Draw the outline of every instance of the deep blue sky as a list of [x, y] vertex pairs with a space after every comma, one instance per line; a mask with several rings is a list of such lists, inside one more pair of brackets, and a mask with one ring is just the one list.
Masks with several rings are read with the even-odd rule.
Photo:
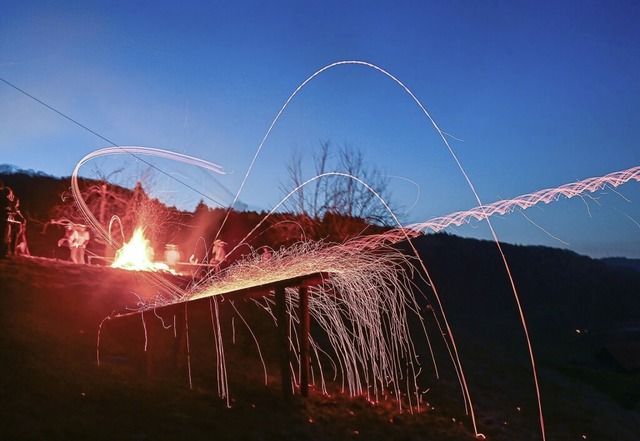
[[[570, 1], [548, 2], [385, 2], [344, 0], [319, 2], [162, 2], [69, 2], [5, 1], [0, 18], [0, 76], [117, 144], [164, 148], [213, 161], [231, 172], [219, 181], [235, 193], [261, 140], [280, 107], [300, 83], [321, 67], [339, 60], [361, 60], [374, 63], [399, 78], [419, 98], [442, 129], [461, 141], [451, 138], [452, 146], [485, 203], [640, 165], [640, 26], [640, 2]], [[406, 222], [417, 222], [476, 206], [474, 197], [436, 131], [402, 88], [374, 70], [359, 66], [340, 66], [317, 77], [296, 97], [267, 142], [240, 198], [254, 208], [268, 210], [280, 201], [285, 165], [293, 150], [308, 151], [323, 140], [360, 149], [371, 163], [391, 175], [411, 180], [420, 186], [393, 178], [394, 199], [413, 210], [403, 215]], [[499, 238], [507, 242], [559, 246], [593, 256], [640, 256], [640, 185], [636, 182], [589, 197], [527, 210], [530, 221], [518, 213], [494, 220]], [[0, 82], [0, 162], [68, 177], [81, 157], [109, 144]], [[196, 179], [206, 190], [224, 199], [223, 191], [210, 187], [209, 176], [162, 162], [165, 172]], [[160, 179], [150, 180], [161, 196], [176, 198], [178, 189]], [[85, 167], [87, 173], [97, 169], [105, 173], [125, 158], [100, 160]], [[449, 230], [462, 235], [488, 237], [483, 225]], [[201, 197], [193, 194], [183, 198], [193, 205]]]

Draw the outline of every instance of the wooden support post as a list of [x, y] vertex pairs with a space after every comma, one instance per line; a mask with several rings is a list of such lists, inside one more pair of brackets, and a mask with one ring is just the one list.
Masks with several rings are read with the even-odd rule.
[[309, 295], [307, 287], [301, 286], [299, 288], [299, 312], [300, 322], [299, 326], [300, 348], [300, 362], [301, 366], [300, 383], [300, 392], [303, 397], [308, 397], [309, 389], [310, 357], [310, 342], [309, 338], [310, 328]]
[[145, 353], [145, 363], [146, 369], [145, 369], [147, 377], [151, 378], [153, 374], [153, 365], [152, 351], [151, 351], [154, 334], [151, 328], [153, 323], [145, 317], [145, 313], [141, 311], [141, 317], [144, 329], [145, 335], [145, 345], [144, 349]]
[[178, 306], [174, 308], [174, 320], [175, 326], [174, 330], [175, 334], [174, 347], [174, 366], [177, 372], [181, 373], [185, 369], [187, 355], [186, 354], [187, 339], [186, 330], [186, 325], [184, 308]]
[[283, 395], [285, 402], [290, 402], [293, 394], [290, 366], [289, 341], [289, 316], [286, 309], [285, 286], [279, 284], [275, 289], [275, 300], [276, 316], [278, 324], [278, 335], [280, 350], [280, 362], [282, 389]]

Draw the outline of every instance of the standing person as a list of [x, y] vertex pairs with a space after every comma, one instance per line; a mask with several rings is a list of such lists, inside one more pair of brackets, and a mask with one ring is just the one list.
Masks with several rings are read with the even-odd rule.
[[74, 224], [71, 229], [71, 233], [67, 239], [69, 246], [71, 259], [74, 263], [85, 264], [85, 251], [87, 243], [90, 238], [89, 233], [85, 225]]
[[80, 263], [78, 256], [79, 255], [78, 246], [78, 240], [79, 238], [78, 231], [75, 225], [71, 225], [69, 229], [69, 234], [67, 238], [67, 242], [70, 250], [70, 256], [71, 260], [75, 263]]
[[26, 231], [26, 220], [23, 219], [23, 221], [20, 225], [20, 228], [18, 234], [16, 249], [16, 255], [31, 256], [30, 253], [27, 242]]
[[18, 236], [22, 222], [23, 217], [19, 210], [19, 199], [15, 197], [15, 195], [10, 187], [4, 187], [7, 191], [5, 211], [6, 220], [4, 241], [6, 249], [5, 255], [11, 256], [15, 255]]
[[85, 258], [85, 251], [88, 243], [90, 239], [90, 235], [86, 225], [77, 225], [76, 228], [77, 238], [76, 236], [75, 244], [77, 248], [76, 254], [77, 262], [75, 263], [86, 263]]
[[215, 266], [215, 270], [217, 273], [220, 269], [221, 262], [226, 258], [226, 250], [225, 248], [227, 244], [223, 241], [219, 239], [214, 241], [212, 252], [212, 262]]
[[65, 244], [69, 247], [70, 251], [70, 257], [73, 262], [75, 256], [71, 252], [71, 242], [70, 240], [74, 230], [73, 229], [73, 225], [72, 223], [68, 223], [65, 227], [65, 232], [64, 236], [60, 239], [59, 239], [57, 243], [58, 247], [60, 247]]
[[7, 257], [8, 251], [8, 239], [10, 234], [8, 230], [9, 226], [8, 220], [9, 212], [8, 212], [10, 204], [7, 191], [8, 187], [4, 187], [4, 185], [0, 183], [0, 259]]
[[[13, 250], [14, 255], [31, 256], [28, 248], [26, 232], [27, 222], [25, 218], [19, 210], [20, 203], [18, 198], [15, 198], [15, 204], [13, 216], [12, 237], [16, 238], [12, 240], [13, 244]], [[15, 228], [15, 236], [13, 236], [13, 231]]]
[[75, 263], [85, 263], [85, 251], [87, 244], [90, 239], [89, 231], [85, 225], [69, 223], [65, 228], [65, 236], [58, 241], [58, 245], [59, 247], [66, 243], [70, 250], [70, 259]]

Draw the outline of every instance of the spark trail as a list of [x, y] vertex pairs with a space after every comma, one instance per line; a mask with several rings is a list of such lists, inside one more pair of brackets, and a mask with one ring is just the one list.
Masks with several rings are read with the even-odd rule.
[[601, 190], [608, 186], [617, 187], [633, 180], [640, 182], [640, 166], [612, 173], [600, 177], [588, 178], [574, 183], [570, 183], [554, 188], [550, 188], [519, 196], [513, 199], [498, 201], [491, 204], [481, 206], [465, 211], [456, 212], [448, 215], [431, 219], [425, 222], [406, 226], [417, 231], [428, 231], [437, 232], [452, 226], [460, 226], [474, 220], [481, 221], [495, 215], [504, 215], [519, 209], [525, 210], [537, 204], [548, 204], [556, 201], [563, 197], [568, 199]]
[[[303, 82], [288, 98], [269, 127], [256, 152], [231, 206], [237, 201], [258, 156], [277, 121], [297, 93], [309, 82], [327, 70], [343, 65], [359, 65], [374, 69], [397, 83], [415, 102], [437, 131], [465, 178], [478, 203], [476, 208], [397, 229], [376, 237], [361, 238], [338, 246], [305, 245], [285, 251], [274, 260], [278, 265], [246, 260], [213, 277], [204, 285], [194, 285], [191, 290], [185, 290], [152, 273], [148, 275], [166, 289], [151, 302], [141, 300], [140, 311], [195, 298], [209, 297], [215, 306], [215, 296], [233, 289], [255, 285], [256, 281], [290, 277], [298, 273], [327, 272], [336, 275], [312, 299], [310, 306], [316, 320], [331, 336], [334, 347], [339, 355], [339, 367], [350, 393], [357, 394], [372, 387], [376, 399], [389, 388], [398, 396], [401, 365], [405, 365], [405, 373], [417, 373], [412, 340], [406, 329], [407, 311], [417, 307], [405, 298], [414, 286], [405, 264], [414, 257], [402, 255], [388, 245], [410, 238], [423, 231], [439, 231], [453, 225], [460, 225], [476, 220], [486, 220], [499, 249], [500, 243], [491, 225], [490, 216], [507, 214], [517, 208], [526, 209], [539, 203], [550, 203], [563, 196], [568, 198], [597, 191], [607, 185], [616, 187], [632, 180], [639, 181], [640, 167], [536, 192], [509, 200], [484, 205], [447, 139], [447, 135], [438, 126], [422, 104], [408, 88], [394, 76], [376, 65], [362, 61], [352, 60], [333, 63], [317, 71]], [[199, 159], [162, 150], [137, 147], [121, 147], [40, 100], [4, 80], [0, 79], [8, 85], [114, 146], [88, 155], [78, 163], [72, 177], [72, 189], [77, 203], [94, 232], [116, 248], [121, 246], [97, 220], [81, 197], [78, 182], [78, 171], [83, 164], [98, 156], [110, 154], [129, 154], [138, 159], [138, 155], [154, 155], [187, 163], [222, 174], [220, 166]], [[417, 259], [438, 302], [452, 347], [451, 354], [456, 372], [464, 390], [465, 402], [471, 414], [474, 430], [478, 436], [472, 405], [453, 338], [436, 290], [422, 262]], [[509, 266], [500, 249], [526, 333], [526, 325]], [[527, 335], [536, 384], [543, 441], [545, 432], [533, 355]], [[222, 394], [228, 396], [226, 389], [226, 370], [222, 369]], [[289, 295], [289, 313], [294, 314], [295, 295]], [[411, 382], [406, 381], [410, 405], [413, 398]], [[212, 310], [212, 323], [217, 320]], [[321, 351], [316, 345], [316, 355]]]
[[[319, 243], [304, 242], [277, 252], [266, 262], [257, 256], [239, 262], [189, 296], [189, 300], [220, 295], [250, 286], [254, 286], [317, 272], [325, 272], [330, 275], [322, 285], [310, 288], [310, 312], [315, 321], [323, 328], [331, 340], [333, 349], [338, 359], [335, 363], [343, 380], [343, 387], [351, 396], [366, 395], [368, 399], [377, 401], [388, 394], [395, 396], [402, 407], [404, 392], [409, 398], [408, 407], [419, 407], [417, 379], [418, 366], [407, 320], [407, 309], [417, 311], [418, 307], [411, 296], [406, 296], [413, 284], [406, 269], [409, 258], [397, 250], [378, 243], [374, 249], [362, 241], [356, 240], [347, 244], [331, 246]], [[298, 296], [296, 290], [288, 290], [288, 311], [296, 319]], [[322, 349], [314, 345], [316, 355]], [[316, 362], [321, 365], [321, 359], [317, 355]]]
[[[479, 207], [420, 223], [398, 228], [376, 238], [368, 238], [337, 246], [327, 246], [280, 255], [277, 268], [261, 262], [255, 266], [251, 261], [232, 266], [219, 275], [214, 275], [204, 285], [194, 285], [191, 290], [184, 290], [158, 277], [158, 284], [164, 284], [166, 296], [154, 300], [153, 304], [140, 305], [142, 310], [177, 302], [215, 296], [242, 288], [321, 271], [333, 274], [331, 280], [323, 289], [340, 293], [339, 297], [322, 291], [313, 296], [310, 305], [314, 318], [330, 334], [333, 347], [339, 359], [337, 363], [350, 394], [358, 394], [372, 387], [374, 400], [390, 391], [399, 397], [400, 378], [414, 377], [419, 370], [411, 338], [407, 331], [407, 310], [413, 310], [419, 315], [416, 305], [405, 299], [413, 287], [405, 268], [397, 262], [397, 253], [379, 253], [385, 247], [425, 231], [438, 231], [453, 225], [459, 225], [474, 220], [486, 220], [502, 257], [511, 285], [527, 340], [538, 400], [539, 416], [543, 441], [546, 437], [535, 363], [526, 324], [513, 277], [489, 218], [496, 214], [505, 214], [517, 208], [525, 209], [539, 203], [549, 203], [563, 196], [569, 198], [582, 194], [596, 191], [606, 185], [616, 187], [632, 179], [639, 180], [640, 167], [526, 195], [510, 200], [484, 205], [447, 139], [425, 108], [410, 90], [394, 76], [377, 66], [363, 61], [342, 61], [325, 66], [306, 79], [288, 98], [269, 127], [252, 160], [231, 206], [235, 204], [270, 133], [289, 103], [304, 86], [326, 70], [343, 65], [362, 65], [378, 71], [397, 83], [415, 102], [439, 134], [475, 197]], [[96, 155], [120, 153], [159, 155], [220, 172], [218, 167], [205, 161], [160, 150], [115, 147], [85, 157], [74, 171], [73, 190], [81, 210], [85, 212], [90, 224], [103, 236], [108, 236], [79, 196], [76, 173], [82, 164]], [[444, 329], [443, 333], [463, 392], [465, 406], [470, 414], [475, 434], [479, 438], [471, 399], [454, 339], [437, 290], [415, 248], [416, 259], [435, 297]], [[416, 386], [407, 381], [406, 390], [410, 406], [419, 405]], [[358, 256], [378, 256], [373, 266], [359, 261]], [[289, 314], [295, 314], [296, 295], [289, 295]], [[363, 273], [354, 269], [358, 266], [369, 269]], [[219, 232], [228, 219], [229, 210], [222, 223]], [[399, 259], [406, 263], [407, 255]]]

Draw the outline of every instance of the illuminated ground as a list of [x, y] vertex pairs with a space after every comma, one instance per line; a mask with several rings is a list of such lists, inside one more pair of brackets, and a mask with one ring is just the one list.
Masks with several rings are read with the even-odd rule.
[[[210, 328], [206, 308], [199, 310], [196, 304], [191, 310], [193, 390], [189, 390], [185, 367], [172, 364], [172, 347], [166, 345], [157, 352], [150, 377], [146, 373], [143, 324], [137, 317], [124, 321], [103, 334], [101, 367], [96, 365], [96, 332], [101, 321], [114, 311], [137, 302], [132, 291], [144, 294], [150, 290], [144, 281], [123, 271], [77, 265], [45, 259], [0, 261], [1, 300], [0, 319], [2, 418], [0, 439], [121, 439], [125, 440], [188, 439], [242, 439], [257, 440], [304, 439], [456, 440], [473, 439], [454, 384], [445, 373], [443, 382], [432, 382], [426, 397], [435, 409], [415, 415], [397, 413], [392, 403], [373, 406], [362, 399], [328, 398], [314, 393], [307, 404], [297, 401], [290, 408], [281, 403], [277, 369], [272, 363], [278, 356], [272, 345], [273, 327], [263, 313], [247, 309], [247, 316], [259, 337], [269, 370], [269, 385], [264, 387], [262, 367], [249, 334], [235, 321], [235, 344], [231, 343], [232, 313], [221, 310], [226, 339], [232, 408], [217, 397]], [[610, 322], [636, 303], [604, 302], [598, 296], [602, 289], [610, 289], [603, 299], [633, 280], [613, 283], [613, 272], [599, 278], [594, 275], [600, 266], [570, 254], [511, 247], [507, 250], [521, 285], [539, 359], [549, 439], [611, 439], [632, 441], [640, 426], [639, 407], [623, 392], [637, 386], [638, 376], [604, 369], [589, 357], [596, 340], [576, 340], [575, 325], [584, 325], [591, 331]], [[491, 295], [495, 275], [489, 258], [475, 258], [484, 249], [477, 243], [463, 244], [442, 236], [426, 256], [442, 292], [457, 294], [445, 299], [458, 338], [479, 416], [480, 430], [493, 440], [539, 440], [526, 360], [510, 298]], [[543, 264], [525, 270], [523, 255], [530, 253]], [[557, 296], [556, 287], [563, 292], [580, 291], [581, 302]], [[560, 275], [564, 270], [571, 270], [579, 281], [571, 282]], [[455, 277], [464, 270], [465, 278]], [[528, 289], [537, 287], [534, 296]]]
[[[121, 329], [125, 338], [116, 342], [105, 337], [102, 366], [96, 366], [96, 333], [101, 320], [113, 311], [137, 300], [127, 291], [141, 289], [141, 284], [124, 271], [39, 259], [0, 262], [3, 289], [1, 311], [3, 362], [1, 366], [2, 389], [2, 439], [48, 440], [77, 439], [139, 440], [178, 439], [243, 439], [254, 440], [299, 439], [305, 440], [340, 439], [407, 439], [414, 432], [417, 439], [435, 439], [439, 440], [472, 439], [469, 431], [435, 412], [412, 416], [395, 412], [392, 405], [374, 406], [362, 399], [352, 400], [335, 397], [315, 396], [306, 404], [296, 401], [291, 408], [282, 405], [276, 370], [270, 373], [270, 387], [261, 384], [261, 366], [255, 359], [237, 360], [229, 350], [229, 370], [242, 369], [242, 373], [230, 372], [233, 401], [230, 409], [215, 395], [214, 384], [204, 382], [196, 371], [194, 390], [189, 390], [184, 370], [170, 366], [161, 366], [149, 379], [135, 356], [137, 344], [141, 355], [144, 337], [139, 319]], [[205, 354], [194, 354], [193, 364], [205, 360]], [[238, 333], [238, 346], [243, 337]]]

